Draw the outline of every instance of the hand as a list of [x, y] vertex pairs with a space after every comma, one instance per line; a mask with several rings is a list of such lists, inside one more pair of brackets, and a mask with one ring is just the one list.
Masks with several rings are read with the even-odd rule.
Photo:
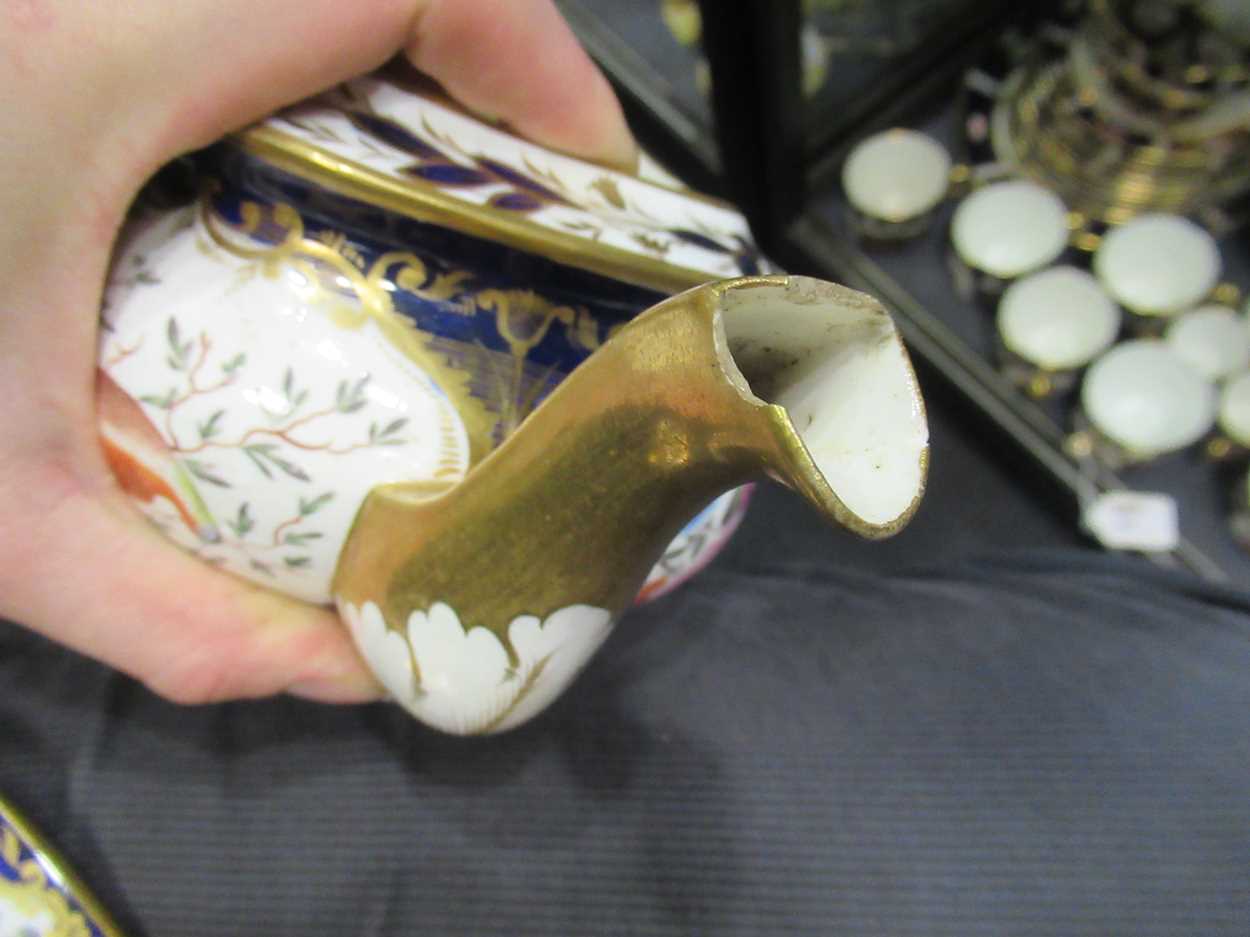
[[630, 167], [637, 154], [613, 93], [547, 0], [97, 0], [10, 0], [0, 7], [0, 98], [7, 128], [0, 145], [0, 437], [0, 614], [133, 675], [170, 700], [200, 702], [291, 692], [326, 701], [364, 700], [379, 692], [333, 613], [292, 602], [213, 570], [171, 546], [141, 519], [115, 485], [97, 444], [93, 398], [97, 318], [109, 256], [128, 205], [143, 182], [162, 164], [286, 105], [382, 64], [401, 51], [470, 108], [496, 116], [538, 142], [604, 162]]

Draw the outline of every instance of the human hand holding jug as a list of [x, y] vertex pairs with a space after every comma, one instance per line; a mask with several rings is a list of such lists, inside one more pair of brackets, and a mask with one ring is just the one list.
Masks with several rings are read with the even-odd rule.
[[[115, 259], [102, 319], [98, 386], [101, 447], [124, 489], [151, 519], [205, 560], [307, 601], [335, 600], [365, 660], [394, 697], [422, 720], [447, 731], [480, 732], [511, 728], [538, 712], [573, 678], [635, 596], [669, 589], [708, 560], [741, 517], [742, 484], [766, 472], [795, 488], [825, 514], [869, 535], [889, 534], [908, 519], [923, 487], [927, 433], [913, 375], [887, 314], [870, 298], [815, 281], [762, 275], [740, 218], [728, 208], [539, 149], [473, 120], [401, 72], [350, 83], [234, 137], [201, 165], [207, 195], [197, 204], [137, 224]], [[728, 275], [737, 278], [663, 299], [675, 289]]]

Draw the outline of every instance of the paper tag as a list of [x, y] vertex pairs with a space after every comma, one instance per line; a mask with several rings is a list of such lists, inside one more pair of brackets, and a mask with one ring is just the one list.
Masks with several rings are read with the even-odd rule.
[[1086, 503], [1082, 516], [1082, 523], [1086, 530], [1108, 549], [1150, 552], [1162, 552], [1175, 549], [1179, 542], [1179, 521], [1177, 504], [1174, 498], [1167, 494], [1129, 491], [1114, 491], [1099, 495]]

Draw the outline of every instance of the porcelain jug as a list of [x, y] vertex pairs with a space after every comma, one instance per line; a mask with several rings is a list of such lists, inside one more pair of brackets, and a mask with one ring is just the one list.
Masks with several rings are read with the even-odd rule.
[[196, 161], [203, 194], [190, 203], [135, 220], [116, 255], [102, 313], [97, 389], [100, 441], [118, 481], [153, 524], [210, 564], [312, 603], [335, 603], [366, 662], [397, 702], [430, 726], [460, 734], [506, 730], [539, 713], [576, 676], [630, 604], [668, 592], [710, 561], [741, 521], [753, 482], [767, 475], [795, 489], [824, 515], [867, 536], [886, 536], [907, 523], [923, 491], [928, 456], [925, 414], [910, 363], [888, 313], [871, 297], [825, 282], [771, 273], [732, 207], [690, 192], [554, 154], [482, 122], [409, 75], [362, 78], [239, 133]]

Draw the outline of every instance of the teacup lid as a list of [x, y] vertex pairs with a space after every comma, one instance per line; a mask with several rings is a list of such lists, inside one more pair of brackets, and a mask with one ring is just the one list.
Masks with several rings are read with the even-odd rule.
[[1232, 309], [1219, 305], [1205, 305], [1179, 316], [1170, 323], [1166, 332], [1166, 339], [1170, 347], [1183, 359], [1209, 380], [1216, 381], [1250, 366], [1250, 330], [1243, 319]]
[[947, 191], [951, 161], [946, 149], [930, 136], [910, 129], [894, 128], [866, 138], [854, 147], [843, 166], [842, 183], [845, 194], [853, 206], [865, 215], [890, 222], [901, 222], [923, 215], [939, 203]]
[[1075, 368], [1084, 365], [1112, 344], [1119, 330], [1121, 313], [1092, 275], [1073, 266], [1056, 266], [1024, 277], [1010, 285], [1004, 293], [998, 305], [997, 322], [1000, 335], [1005, 346], [1020, 357], [1043, 368], [1055, 370]]
[[1095, 428], [1137, 457], [1149, 457], [1184, 448], [1200, 439], [1212, 426], [1215, 416], [1215, 388], [1160, 341], [1147, 338], [1120, 343], [1092, 364], [1083, 381], [1081, 393], [1082, 408]]
[[1094, 270], [1112, 296], [1130, 310], [1143, 315], [1161, 316], [1172, 315], [1196, 305], [1214, 288], [1221, 272], [1221, 258], [1214, 238], [1203, 228], [1181, 216], [1159, 213], [1142, 215], [1109, 232], [1102, 240], [1094, 257]]
[[744, 217], [727, 203], [613, 170], [546, 149], [471, 116], [420, 76], [390, 72], [351, 81], [320, 97], [285, 110], [235, 136], [237, 143], [259, 160], [325, 188], [398, 213], [543, 256], [561, 263], [667, 293], [715, 279], [770, 271], [753, 243]]
[[1218, 411], [1218, 425], [1227, 436], [1242, 446], [1250, 446], [1250, 370], [1237, 375], [1225, 384], [1221, 392]]
[[1056, 195], [1040, 185], [1023, 179], [990, 184], [976, 190], [961, 202], [952, 220], [951, 235], [955, 250], [968, 266], [1001, 278], [1013, 278], [1041, 268], [1055, 260], [1065, 248], [1069, 235], [1065, 206]]

